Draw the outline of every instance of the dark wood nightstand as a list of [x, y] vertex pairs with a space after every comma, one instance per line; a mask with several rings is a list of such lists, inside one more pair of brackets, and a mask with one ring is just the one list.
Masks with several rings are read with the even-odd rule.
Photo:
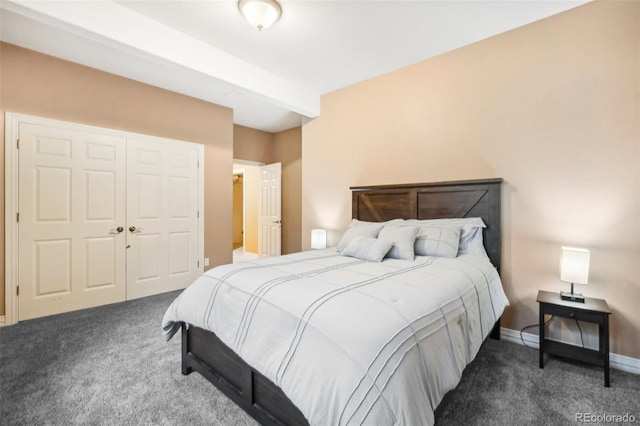
[[[584, 303], [562, 300], [558, 292], [541, 291], [538, 292], [537, 299], [539, 306], [539, 356], [540, 368], [544, 368], [544, 352], [604, 367], [604, 377], [605, 387], [610, 387], [609, 346], [609, 316], [611, 312], [605, 300], [592, 298], [586, 298]], [[545, 315], [551, 315], [599, 324], [599, 350], [595, 350], [550, 340], [545, 338]]]

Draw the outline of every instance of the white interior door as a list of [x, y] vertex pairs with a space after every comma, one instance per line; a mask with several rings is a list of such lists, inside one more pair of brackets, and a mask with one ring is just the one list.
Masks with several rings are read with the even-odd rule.
[[125, 227], [125, 138], [96, 134], [74, 129], [22, 123], [19, 129], [19, 221], [18, 266], [19, 286], [18, 319], [22, 320], [125, 300], [125, 243], [126, 235], [121, 227]]
[[279, 256], [281, 253], [281, 228], [282, 224], [281, 207], [281, 163], [275, 163], [260, 167], [259, 213], [259, 256]]
[[198, 169], [200, 145], [183, 142], [127, 139], [127, 230], [127, 299], [136, 298], [184, 288], [202, 273], [199, 256], [199, 210], [198, 196], [199, 190]]

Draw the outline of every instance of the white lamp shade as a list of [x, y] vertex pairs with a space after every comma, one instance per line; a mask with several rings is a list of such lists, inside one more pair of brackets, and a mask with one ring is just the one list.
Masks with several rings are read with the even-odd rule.
[[311, 232], [311, 249], [324, 249], [327, 247], [326, 236], [326, 230], [322, 229], [313, 229]]
[[281, 9], [279, 4], [274, 0], [240, 0], [238, 4], [239, 9], [242, 14], [249, 23], [260, 31], [268, 28], [281, 16]]
[[562, 250], [560, 266], [560, 278], [562, 281], [579, 284], [587, 284], [588, 282], [590, 255], [590, 251], [585, 249], [566, 247], [562, 247]]

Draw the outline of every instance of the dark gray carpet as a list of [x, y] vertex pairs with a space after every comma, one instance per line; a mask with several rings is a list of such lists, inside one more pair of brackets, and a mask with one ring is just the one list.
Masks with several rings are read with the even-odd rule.
[[[611, 388], [605, 388], [603, 368], [566, 361], [559, 358], [546, 356], [545, 369], [539, 369], [539, 350], [512, 343], [487, 339], [475, 360], [465, 371], [460, 385], [456, 388], [450, 401], [437, 423], [442, 426], [457, 425], [573, 425], [584, 422], [576, 420], [578, 414], [599, 416], [628, 414], [634, 416], [636, 423], [640, 423], [640, 376], [611, 369]], [[594, 421], [590, 424], [612, 424], [611, 421]]]
[[[256, 425], [252, 420], [196, 372], [186, 377], [180, 374], [180, 336], [166, 343], [159, 328], [163, 312], [177, 293], [171, 293], [133, 301], [22, 322], [17, 325], [0, 328], [0, 425]], [[612, 370], [610, 389], [603, 388], [602, 369], [549, 358], [544, 371], [537, 368], [537, 350], [502, 341], [488, 340], [475, 361], [467, 369], [462, 380], [438, 421], [440, 425], [576, 424], [576, 413], [609, 414], [632, 414], [640, 424], [640, 376]]]
[[44, 318], [21, 322], [14, 326], [0, 328], [0, 425], [256, 425], [254, 421], [198, 374], [183, 376], [180, 371], [180, 337], [165, 342], [160, 326], [164, 311], [178, 293], [171, 293], [157, 296]]

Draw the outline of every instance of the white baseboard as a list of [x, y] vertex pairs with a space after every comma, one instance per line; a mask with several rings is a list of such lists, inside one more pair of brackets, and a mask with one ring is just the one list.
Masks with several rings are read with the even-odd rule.
[[0, 316], [0, 326], [4, 326], [5, 324], [5, 316], [3, 315], [4, 316]]
[[[506, 341], [523, 345], [537, 349], [539, 348], [539, 335], [528, 333], [522, 333], [522, 339], [520, 331], [501, 327], [501, 338]], [[610, 353], [610, 367], [615, 369], [640, 375], [640, 359], [630, 357], [613, 353]]]

